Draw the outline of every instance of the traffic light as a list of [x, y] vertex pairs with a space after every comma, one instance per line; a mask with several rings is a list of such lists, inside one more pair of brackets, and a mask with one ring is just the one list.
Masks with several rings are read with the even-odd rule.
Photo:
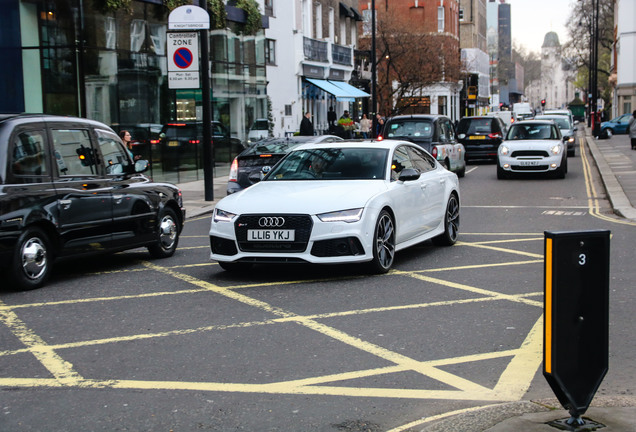
[[547, 100], [543, 99], [541, 101], [541, 106], [544, 107], [545, 107], [546, 101]]

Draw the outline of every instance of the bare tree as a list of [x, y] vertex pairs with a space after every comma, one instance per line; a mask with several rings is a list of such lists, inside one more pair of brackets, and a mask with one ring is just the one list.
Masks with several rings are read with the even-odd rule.
[[439, 33], [418, 32], [418, 28], [406, 26], [404, 22], [398, 19], [389, 10], [378, 19], [376, 42], [377, 57], [378, 99], [381, 111], [388, 114], [398, 114], [417, 104], [419, 99], [413, 96], [419, 96], [423, 88], [440, 81], [457, 82], [460, 74], [460, 65], [459, 50], [457, 41], [447, 35]]
[[[581, 0], [574, 3], [566, 28], [571, 39], [564, 47], [564, 53], [574, 64], [580, 72], [575, 85], [582, 88], [588, 88], [589, 61], [593, 31], [593, 21], [595, 0]], [[600, 93], [605, 100], [609, 100], [609, 90], [608, 79], [610, 75], [614, 25], [614, 0], [598, 0], [599, 4], [598, 37], [598, 86]]]

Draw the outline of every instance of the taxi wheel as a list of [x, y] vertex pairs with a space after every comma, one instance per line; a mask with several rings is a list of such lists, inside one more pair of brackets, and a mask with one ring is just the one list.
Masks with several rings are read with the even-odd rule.
[[459, 201], [456, 195], [452, 193], [449, 198], [444, 219], [444, 232], [440, 235], [433, 238], [433, 243], [438, 246], [450, 246], [456, 243], [458, 237], [460, 221], [460, 208]]
[[171, 257], [175, 252], [178, 245], [179, 237], [179, 233], [178, 220], [175, 212], [169, 208], [164, 208], [160, 214], [158, 228], [157, 226], [156, 241], [154, 244], [148, 246], [148, 251], [153, 258], [164, 258]]
[[390, 269], [394, 260], [396, 239], [393, 219], [387, 210], [382, 210], [376, 222], [373, 239], [373, 258], [370, 264], [371, 271], [378, 274], [387, 273]]
[[31, 290], [41, 287], [49, 277], [52, 267], [53, 255], [50, 242], [46, 233], [38, 228], [27, 228], [20, 236], [17, 242], [13, 256], [12, 266], [10, 274], [13, 284], [12, 288], [20, 290]]

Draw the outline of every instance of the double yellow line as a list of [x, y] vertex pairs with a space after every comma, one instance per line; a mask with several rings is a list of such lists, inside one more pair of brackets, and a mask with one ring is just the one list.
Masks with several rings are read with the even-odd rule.
[[606, 216], [599, 211], [599, 202], [597, 192], [592, 180], [591, 167], [589, 160], [584, 148], [583, 140], [580, 140], [580, 148], [579, 153], [581, 157], [583, 168], [588, 199], [588, 210], [591, 215], [602, 220], [615, 223], [633, 226], [636, 226], [636, 223], [629, 221]]

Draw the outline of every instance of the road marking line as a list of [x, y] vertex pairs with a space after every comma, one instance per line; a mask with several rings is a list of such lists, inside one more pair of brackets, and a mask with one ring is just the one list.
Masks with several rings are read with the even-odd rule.
[[537, 258], [543, 258], [543, 254], [538, 254], [520, 251], [514, 250], [495, 247], [484, 245], [479, 244], [469, 243], [459, 241], [454, 245], [459, 246], [467, 246], [488, 249], [503, 252], [521, 255]]
[[[72, 364], [64, 360], [41, 338], [30, 329], [26, 325], [14, 312], [4, 309], [0, 309], [0, 320], [10, 331], [13, 335], [17, 338], [27, 347], [27, 351], [33, 354], [38, 361], [54, 376], [56, 381], [62, 385], [77, 385], [83, 378], [76, 372], [72, 369]], [[0, 301], [0, 305], [4, 305], [4, 302]]]

